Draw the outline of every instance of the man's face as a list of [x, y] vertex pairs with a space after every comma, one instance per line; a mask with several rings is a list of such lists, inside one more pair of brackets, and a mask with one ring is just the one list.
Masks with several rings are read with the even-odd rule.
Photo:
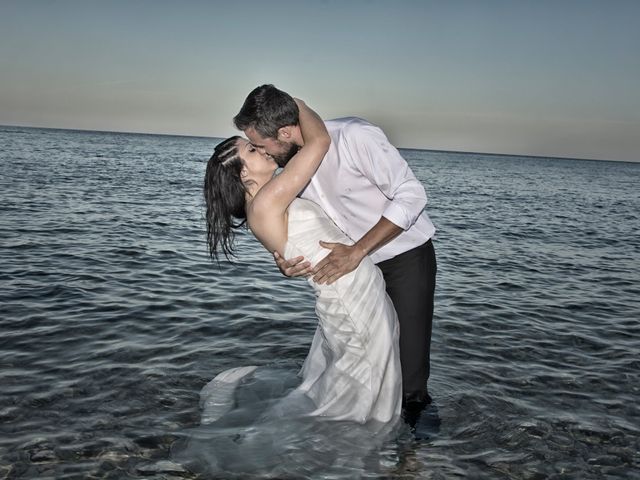
[[297, 153], [299, 147], [291, 141], [287, 142], [276, 139], [264, 137], [252, 127], [250, 127], [243, 131], [249, 140], [257, 150], [264, 154], [270, 155], [280, 167], [284, 167], [289, 160]]

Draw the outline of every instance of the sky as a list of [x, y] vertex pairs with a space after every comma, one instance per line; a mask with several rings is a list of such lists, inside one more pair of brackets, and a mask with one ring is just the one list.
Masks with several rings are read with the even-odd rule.
[[268, 82], [306, 101], [323, 117], [360, 116], [382, 127], [396, 147], [631, 161], [640, 161], [640, 0], [300, 0], [296, 1], [114, 0], [0, 0], [0, 125], [12, 125], [224, 137], [237, 133], [232, 121], [250, 90]]

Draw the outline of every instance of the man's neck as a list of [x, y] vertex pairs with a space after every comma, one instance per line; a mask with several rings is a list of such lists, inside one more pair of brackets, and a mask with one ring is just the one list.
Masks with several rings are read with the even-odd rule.
[[299, 125], [296, 125], [292, 131], [292, 139], [295, 145], [296, 145], [300, 147], [304, 146], [304, 140]]

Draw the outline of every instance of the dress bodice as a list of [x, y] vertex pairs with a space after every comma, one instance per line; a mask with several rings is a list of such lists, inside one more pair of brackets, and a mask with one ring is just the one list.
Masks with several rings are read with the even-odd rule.
[[285, 258], [291, 258], [295, 256], [302, 255], [314, 265], [330, 252], [318, 244], [319, 240], [342, 243], [350, 245], [354, 243], [347, 235], [343, 233], [325, 213], [319, 205], [309, 200], [297, 198], [290, 205], [288, 211], [288, 226], [287, 243], [285, 247]]

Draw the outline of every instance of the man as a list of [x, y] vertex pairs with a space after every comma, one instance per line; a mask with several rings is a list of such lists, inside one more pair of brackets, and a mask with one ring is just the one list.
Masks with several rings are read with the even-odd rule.
[[[365, 256], [369, 255], [382, 271], [388, 292], [398, 315], [400, 327], [400, 353], [403, 381], [403, 403], [406, 411], [419, 411], [431, 401], [427, 389], [436, 269], [435, 253], [431, 240], [436, 230], [424, 210], [426, 203], [425, 191], [395, 147], [391, 145], [379, 128], [361, 119], [352, 117], [326, 121], [332, 144], [321, 165], [301, 196], [319, 204], [333, 221], [356, 243], [350, 246], [341, 244], [320, 242], [332, 252], [313, 268], [304, 258], [283, 259], [274, 254], [279, 267], [286, 276], [312, 275], [315, 282], [329, 284], [355, 269]], [[263, 85], [251, 91], [233, 122], [258, 150], [273, 157], [282, 167], [304, 143], [298, 121], [298, 110], [293, 97], [271, 85]]]

